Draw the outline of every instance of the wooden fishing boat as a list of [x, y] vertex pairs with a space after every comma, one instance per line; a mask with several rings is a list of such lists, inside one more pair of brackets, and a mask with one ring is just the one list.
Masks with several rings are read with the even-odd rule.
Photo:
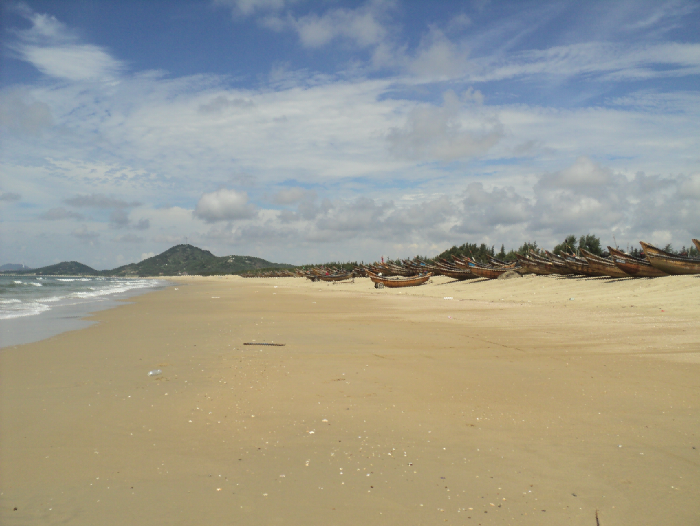
[[611, 257], [616, 266], [631, 276], [636, 277], [659, 277], [666, 276], [669, 275], [665, 272], [652, 266], [647, 259], [643, 259], [632, 256], [621, 251], [608, 246]]
[[462, 281], [470, 279], [475, 279], [479, 277], [469, 270], [463, 269], [455, 269], [451, 270], [442, 268], [438, 271], [443, 275], [459, 281]]
[[414, 270], [403, 266], [392, 264], [389, 267], [395, 275], [399, 276], [408, 277], [416, 275], [418, 273]]
[[434, 266], [439, 274], [449, 277], [453, 279], [461, 281], [469, 279], [474, 279], [480, 277], [472, 273], [470, 269], [466, 269], [455, 267], [454, 265], [450, 265], [439, 262]]
[[519, 254], [515, 255], [521, 266], [526, 272], [532, 273], [538, 275], [550, 275], [554, 272], [548, 267], [552, 267], [550, 262], [539, 261], [527, 256]]
[[458, 268], [463, 269], [470, 269], [476, 265], [470, 258], [466, 258], [458, 256], [453, 256], [454, 265]]
[[362, 265], [354, 267], [353, 271], [356, 277], [367, 277], [366, 268]]
[[642, 241], [640, 243], [644, 250], [645, 255], [652, 266], [669, 274], [676, 275], [700, 274], [700, 259], [696, 258], [684, 257], [669, 253]]
[[348, 272], [341, 274], [323, 275], [319, 275], [318, 278], [319, 280], [328, 282], [341, 281], [349, 279], [354, 278], [354, 272]]
[[586, 259], [590, 268], [600, 273], [601, 275], [615, 278], [630, 277], [629, 275], [621, 269], [617, 267], [611, 258], [604, 258], [591, 253], [584, 249], [580, 249], [581, 253]]
[[565, 275], [571, 275], [575, 273], [568, 267], [563, 259], [556, 255], [548, 251], [545, 251], [546, 256], [552, 264], [552, 268], [556, 274]]
[[531, 260], [539, 264], [541, 269], [547, 271], [551, 275], [561, 275], [560, 271], [553, 265], [552, 261], [542, 256], [531, 249], [527, 257]]
[[491, 279], [496, 279], [505, 273], [513, 269], [503, 268], [496, 268], [478, 267], [474, 267], [470, 269], [477, 277], [481, 277]]
[[488, 257], [489, 262], [492, 266], [496, 268], [505, 267], [515, 270], [517, 266], [517, 261], [515, 262], [509, 262], [503, 261], [491, 256]]
[[565, 264], [576, 274], [585, 276], [590, 277], [601, 277], [602, 275], [590, 266], [588, 260], [584, 258], [578, 257], [572, 254], [566, 254], [564, 258]]
[[479, 277], [491, 279], [496, 279], [506, 272], [513, 270], [513, 268], [503, 267], [499, 268], [486, 266], [479, 263], [470, 258], [465, 258], [466, 262], [470, 264], [469, 269], [472, 273]]
[[426, 282], [432, 277], [431, 272], [423, 275], [405, 278], [406, 277], [388, 277], [380, 276], [368, 272], [371, 281], [377, 284], [381, 284], [386, 287], [392, 288], [418, 286]]

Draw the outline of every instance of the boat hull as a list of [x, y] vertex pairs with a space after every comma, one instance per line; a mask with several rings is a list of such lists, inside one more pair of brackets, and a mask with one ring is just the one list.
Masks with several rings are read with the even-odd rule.
[[667, 253], [645, 242], [639, 242], [644, 249], [645, 255], [653, 267], [666, 273], [672, 275], [679, 275], [700, 274], [700, 259], [679, 257]]
[[328, 282], [335, 281], [341, 281], [349, 279], [354, 278], [354, 274], [353, 273], [350, 273], [342, 275], [338, 275], [318, 276], [319, 280]]
[[371, 281], [375, 283], [382, 283], [385, 287], [394, 288], [408, 287], [421, 285], [428, 281], [433, 276], [430, 273], [426, 275], [407, 278], [387, 278], [380, 276], [369, 274]]
[[669, 275], [665, 272], [652, 266], [648, 261], [634, 258], [618, 250], [608, 247], [612, 259], [616, 266], [631, 276], [636, 277], [661, 277]]
[[614, 262], [610, 261], [609, 263], [603, 263], [596, 260], [586, 258], [588, 259], [588, 263], [591, 269], [596, 271], [602, 276], [617, 278], [630, 277], [625, 271], [616, 266]]
[[437, 271], [440, 274], [453, 279], [461, 281], [478, 278], [479, 276], [475, 275], [469, 270], [452, 269], [448, 269], [441, 267], [437, 267]]
[[470, 271], [477, 276], [490, 279], [496, 279], [506, 272], [515, 269], [511, 268], [498, 269], [492, 268], [486, 268], [476, 266], [470, 267]]

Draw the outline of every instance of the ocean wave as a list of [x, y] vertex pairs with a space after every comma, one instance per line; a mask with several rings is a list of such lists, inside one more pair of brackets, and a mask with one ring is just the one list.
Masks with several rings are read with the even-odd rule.
[[[35, 294], [28, 294], [32, 297], [21, 298], [24, 294], [19, 287], [15, 291], [19, 298], [6, 298], [0, 299], [0, 319], [6, 319], [37, 315], [53, 308], [98, 301], [105, 301], [111, 296], [141, 289], [153, 288], [161, 285], [161, 281], [146, 280], [114, 281], [108, 280], [94, 283], [94, 286], [79, 285], [84, 290], [75, 290], [76, 284], [62, 286], [68, 289], [60, 292], [53, 287], [54, 296], [39, 297]], [[60, 281], [93, 281], [68, 278], [59, 278]], [[26, 283], [18, 282], [24, 285], [30, 285], [43, 286], [38, 283]], [[39, 291], [30, 287], [23, 290], [29, 289]]]
[[131, 290], [137, 289], [150, 288], [156, 285], [156, 283], [145, 281], [141, 282], [138, 281], [134, 282], [121, 282], [110, 287], [98, 289], [94, 289], [89, 292], [74, 292], [70, 294], [70, 297], [87, 299], [88, 298], [93, 298], [127, 292]]
[[38, 302], [45, 303], [57, 302], [65, 298], [66, 297], [56, 296], [51, 296], [53, 297], [42, 298], [37, 300]]
[[24, 303], [20, 302], [19, 304], [14, 304], [14, 307], [4, 307], [0, 312], [0, 319], [8, 319], [36, 315], [51, 309], [50, 307], [36, 302]]

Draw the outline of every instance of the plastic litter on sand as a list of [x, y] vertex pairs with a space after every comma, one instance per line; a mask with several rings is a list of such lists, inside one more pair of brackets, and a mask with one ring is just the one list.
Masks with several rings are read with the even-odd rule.
[[148, 372], [148, 376], [157, 376], [161, 374], [162, 374], [162, 370], [158, 369], [155, 369]]

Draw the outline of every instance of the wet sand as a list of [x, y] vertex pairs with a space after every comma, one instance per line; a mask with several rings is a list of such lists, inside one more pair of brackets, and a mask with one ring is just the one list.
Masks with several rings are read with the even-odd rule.
[[[565, 279], [537, 277], [498, 281], [456, 282], [436, 277], [430, 285], [408, 289], [374, 289], [367, 279], [334, 285], [299, 279], [183, 278], [175, 286], [132, 299], [132, 303], [89, 317], [100, 323], [39, 342], [0, 350], [0, 524], [42, 524], [265, 524], [318, 525], [441, 524], [596, 525], [596, 509], [600, 525], [684, 525], [700, 523], [700, 277], [685, 276], [648, 280]], [[241, 345], [253, 341], [285, 343], [283, 347]], [[147, 372], [158, 367], [164, 373], [150, 378]]]

